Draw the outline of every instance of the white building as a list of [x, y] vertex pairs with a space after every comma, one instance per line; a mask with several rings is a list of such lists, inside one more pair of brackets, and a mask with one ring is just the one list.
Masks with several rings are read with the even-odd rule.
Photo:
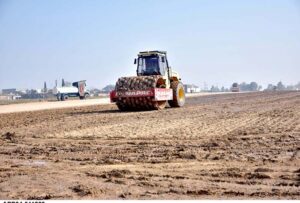
[[41, 94], [43, 90], [41, 89], [36, 89], [36, 92], [39, 94]]
[[14, 100], [21, 99], [21, 96], [19, 95], [0, 95], [0, 100]]
[[191, 84], [185, 84], [184, 87], [186, 93], [198, 93], [202, 90], [199, 89], [201, 88], [193, 84], [189, 85]]

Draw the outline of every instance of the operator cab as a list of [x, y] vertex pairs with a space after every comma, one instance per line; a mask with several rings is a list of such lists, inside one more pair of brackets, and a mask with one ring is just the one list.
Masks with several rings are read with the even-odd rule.
[[140, 52], [138, 55], [138, 59], [135, 59], [134, 64], [137, 64], [137, 75], [140, 76], [159, 75], [165, 75], [165, 74], [168, 70], [168, 62], [166, 56], [166, 52], [162, 51], [146, 51], [144, 52]]

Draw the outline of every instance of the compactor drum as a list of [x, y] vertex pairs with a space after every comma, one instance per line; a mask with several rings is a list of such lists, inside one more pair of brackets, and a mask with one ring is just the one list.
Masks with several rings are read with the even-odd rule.
[[116, 84], [115, 90], [110, 93], [110, 98], [112, 102], [115, 102], [119, 109], [123, 111], [130, 110], [157, 110], [164, 109], [167, 103], [168, 102], [171, 107], [182, 107], [185, 102], [185, 92], [178, 73], [170, 69], [168, 62], [166, 52], [160, 51], [148, 51], [138, 53], [138, 59], [135, 59], [135, 64], [137, 64], [137, 76], [129, 77], [123, 77], [119, 78]]

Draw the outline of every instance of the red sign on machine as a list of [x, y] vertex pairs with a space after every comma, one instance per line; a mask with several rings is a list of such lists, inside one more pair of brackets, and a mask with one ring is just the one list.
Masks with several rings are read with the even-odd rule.
[[132, 97], [154, 97], [155, 102], [156, 101], [173, 100], [173, 93], [172, 89], [158, 88], [152, 88], [154, 89], [144, 90], [138, 90], [120, 91], [112, 91], [110, 94], [110, 98], [113, 103], [117, 98]]
[[116, 96], [121, 97], [146, 97], [151, 96], [149, 97], [153, 96], [153, 91], [151, 90], [129, 90], [131, 91], [127, 91], [121, 92], [123, 91], [118, 91], [116, 94]]

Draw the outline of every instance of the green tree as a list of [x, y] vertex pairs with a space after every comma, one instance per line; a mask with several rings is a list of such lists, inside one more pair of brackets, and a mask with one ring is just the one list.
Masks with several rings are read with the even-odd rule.
[[285, 87], [281, 81], [279, 83], [278, 81], [277, 88], [279, 90], [285, 90]]
[[249, 86], [249, 91], [257, 91], [258, 89], [258, 84], [255, 82], [251, 82]]

